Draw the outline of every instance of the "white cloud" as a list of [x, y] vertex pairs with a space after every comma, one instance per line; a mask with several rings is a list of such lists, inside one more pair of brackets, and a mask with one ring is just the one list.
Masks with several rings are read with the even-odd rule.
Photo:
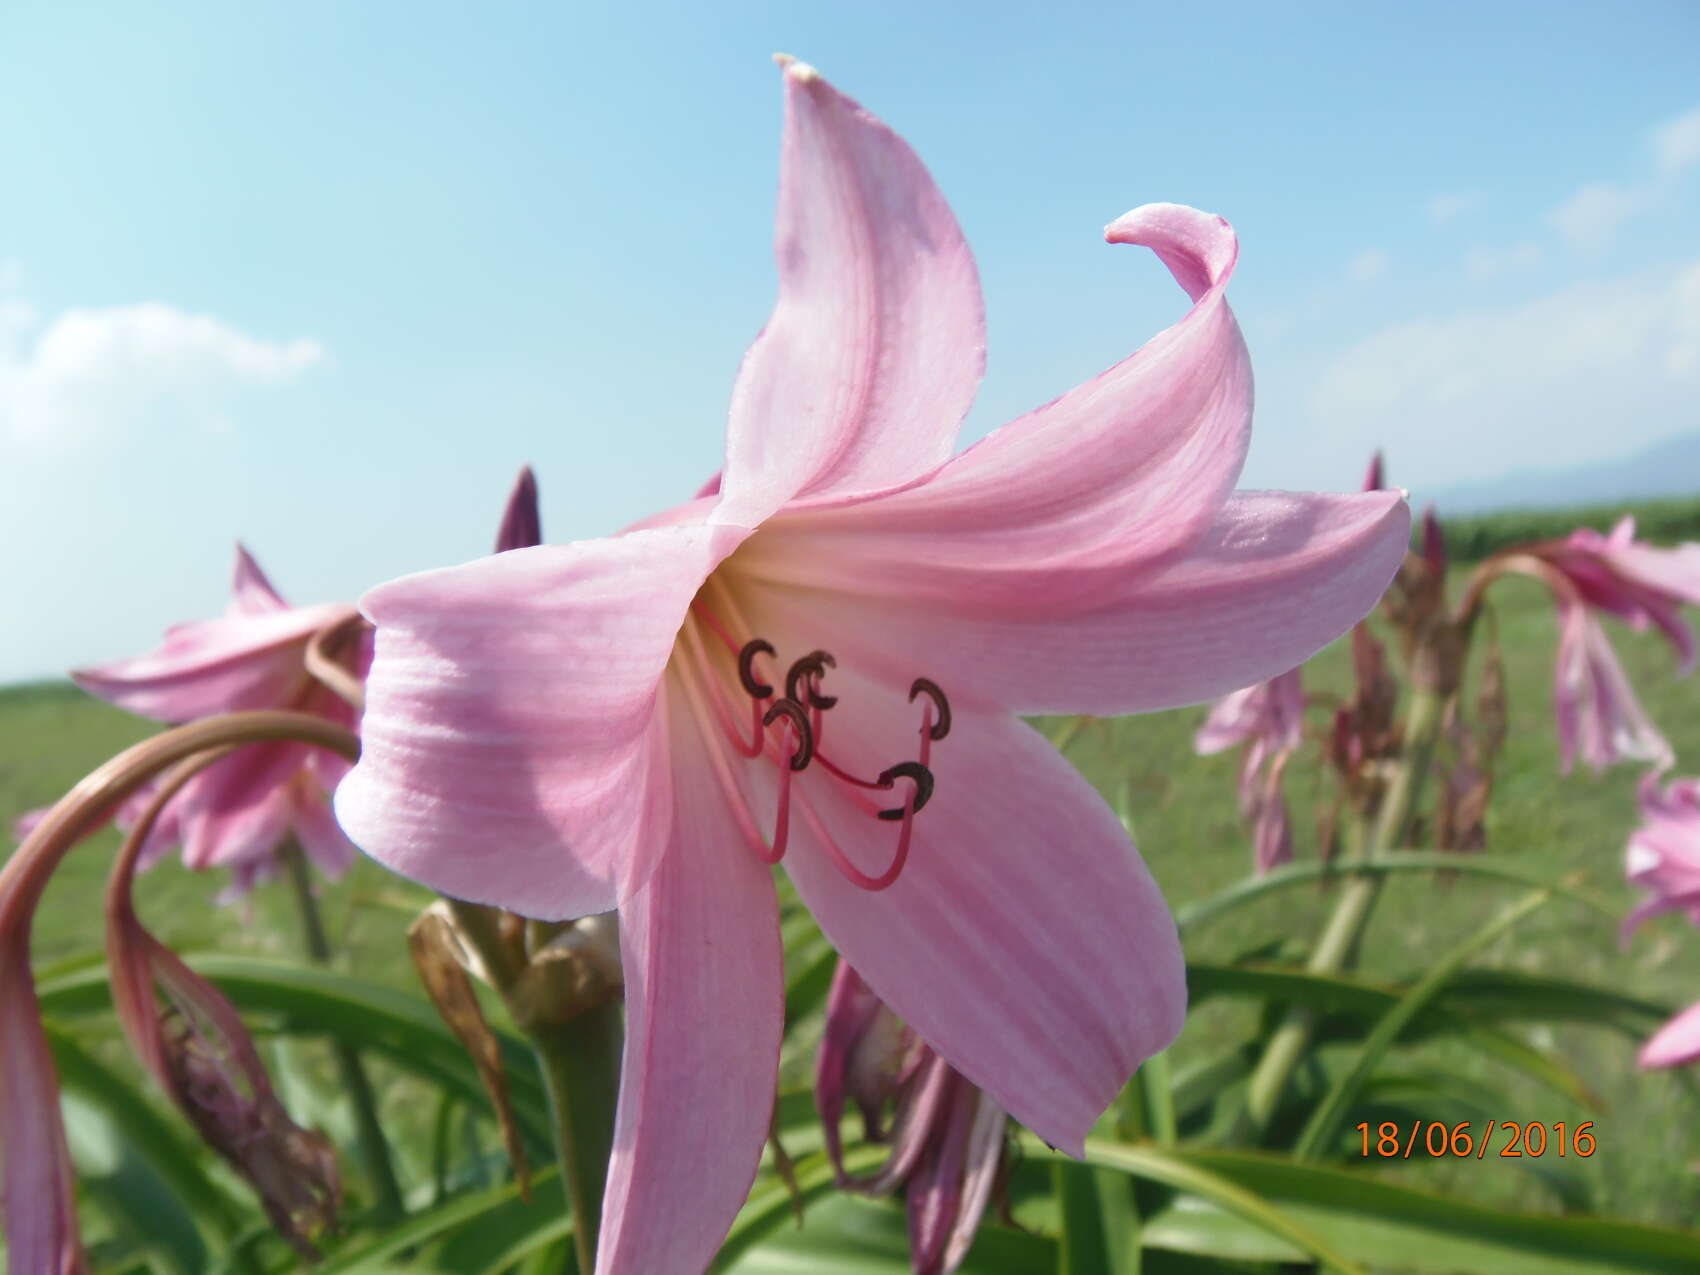
[[1531, 241], [1523, 241], [1511, 245], [1493, 248], [1478, 245], [1469, 249], [1464, 258], [1464, 268], [1467, 276], [1476, 280], [1487, 280], [1533, 268], [1541, 263], [1545, 254], [1539, 244]]
[[216, 428], [222, 424], [218, 403], [231, 389], [284, 382], [319, 361], [325, 352], [316, 341], [301, 339], [276, 344], [252, 337], [215, 318], [189, 314], [158, 302], [66, 311], [52, 320], [26, 350], [27, 334], [36, 324], [35, 314], [20, 301], [0, 303], [0, 435], [17, 441], [68, 442], [168, 415]]
[[1655, 192], [1651, 186], [1598, 182], [1582, 186], [1548, 214], [1549, 223], [1576, 248], [1600, 249], [1612, 239], [1623, 222], [1644, 211], [1651, 205]]
[[1688, 169], [1700, 162], [1700, 107], [1653, 127], [1647, 138], [1655, 160], [1655, 174], [1646, 180], [1627, 182], [1593, 182], [1580, 187], [1548, 214], [1549, 224], [1574, 247], [1590, 250], [1603, 249], [1615, 236], [1623, 222], [1658, 209], [1667, 202], [1674, 182]]
[[1652, 144], [1659, 172], [1672, 176], [1700, 163], [1700, 108], [1696, 108], [1657, 127], [1652, 134]]
[[1327, 367], [1313, 391], [1314, 446], [1353, 456], [1380, 444], [1396, 451], [1401, 478], [1415, 486], [1452, 483], [1528, 465], [1579, 464], [1618, 456], [1700, 423], [1700, 259], [1675, 268], [1610, 282], [1574, 286], [1519, 306], [1396, 324], [1357, 343]]
[[1473, 193], [1453, 193], [1435, 195], [1426, 202], [1427, 214], [1432, 222], [1437, 225], [1447, 224], [1479, 203], [1479, 196]]
[[1384, 275], [1389, 265], [1389, 259], [1386, 253], [1377, 249], [1367, 249], [1358, 253], [1346, 263], [1346, 275], [1353, 283], [1367, 283]]

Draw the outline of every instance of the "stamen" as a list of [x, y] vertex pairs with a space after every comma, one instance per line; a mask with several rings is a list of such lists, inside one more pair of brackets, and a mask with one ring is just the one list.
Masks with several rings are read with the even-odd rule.
[[893, 884], [901, 874], [906, 864], [910, 848], [913, 818], [905, 818], [901, 829], [897, 848], [892, 861], [885, 872], [876, 877], [862, 872], [834, 840], [820, 818], [816, 815], [808, 802], [804, 801], [799, 807], [807, 823], [834, 865], [851, 884], [870, 892], [879, 892]]
[[737, 654], [741, 651], [739, 644], [725, 626], [706, 605], [694, 598], [690, 604], [690, 610], [707, 624], [721, 639], [732, 653]]
[[797, 744], [789, 762], [789, 771], [801, 771], [807, 767], [813, 755], [813, 738], [808, 716], [801, 704], [791, 698], [783, 698], [775, 701], [762, 719], [762, 726], [766, 727], [782, 716], [790, 722], [796, 734]]
[[921, 763], [913, 761], [905, 761], [892, 766], [881, 773], [878, 784], [882, 788], [891, 788], [898, 777], [910, 777], [915, 786], [912, 792], [912, 800], [907, 800], [902, 807], [882, 810], [877, 814], [880, 819], [890, 821], [905, 819], [923, 808], [932, 795], [934, 787], [934, 778], [929, 768]]
[[836, 697], [820, 695], [816, 688], [817, 680], [824, 672], [825, 668], [836, 667], [835, 658], [823, 650], [816, 650], [796, 660], [786, 674], [786, 695], [799, 703], [803, 702], [804, 695], [799, 693], [799, 684], [806, 676], [808, 680], [806, 689], [807, 701], [811, 707], [823, 710], [831, 708], [838, 702]]
[[734, 721], [731, 708], [722, 692], [719, 682], [709, 664], [708, 655], [700, 636], [688, 625], [682, 636], [687, 655], [704, 683], [716, 717], [722, 729], [743, 757], [754, 758], [760, 755], [764, 746], [763, 728], [760, 701], [751, 700], [751, 739], [746, 743]]
[[934, 741], [942, 740], [947, 736], [952, 722], [950, 706], [944, 692], [936, 683], [926, 678], [916, 678], [909, 692], [909, 702], [913, 703], [918, 695], [924, 693], [932, 700], [937, 712], [937, 722], [930, 727], [930, 738]]
[[765, 699], [773, 693], [773, 687], [758, 680], [754, 674], [753, 663], [755, 657], [759, 652], [772, 656], [776, 653], [774, 647], [763, 639], [756, 638], [745, 644], [738, 652], [738, 670], [740, 682], [746, 692], [757, 700]]

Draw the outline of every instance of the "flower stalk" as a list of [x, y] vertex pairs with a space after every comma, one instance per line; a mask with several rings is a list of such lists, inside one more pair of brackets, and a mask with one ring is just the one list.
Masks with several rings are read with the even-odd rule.
[[[333, 1038], [331, 1044], [341, 1082], [353, 1106], [357, 1138], [379, 1218], [393, 1220], [405, 1214], [405, 1204], [378, 1113], [376, 1097], [358, 1049], [341, 1038]], [[305, 855], [293, 838], [284, 846], [279, 855], [289, 879], [309, 959], [316, 965], [329, 966], [333, 955], [316, 898], [314, 886]]]
[[[1362, 848], [1352, 858], [1372, 861], [1405, 843], [1440, 736], [1444, 717], [1444, 691], [1420, 683], [1413, 688], [1405, 729], [1405, 747], [1402, 756], [1391, 764], [1387, 787], [1365, 840], [1363, 832], [1366, 823], [1356, 820], [1350, 838]], [[1308, 962], [1307, 969], [1316, 974], [1335, 974], [1349, 966], [1367, 929], [1381, 888], [1383, 873], [1354, 873], [1344, 884], [1334, 910]], [[1295, 1006], [1273, 1035], [1248, 1086], [1248, 1119], [1257, 1130], [1267, 1126], [1292, 1073], [1307, 1048], [1317, 1020], [1313, 1010]]]
[[596, 1248], [613, 1139], [623, 1040], [623, 1026], [620, 1002], [611, 999], [563, 1024], [533, 1027], [530, 1037], [542, 1070], [572, 1223], [579, 1271], [596, 1270]]

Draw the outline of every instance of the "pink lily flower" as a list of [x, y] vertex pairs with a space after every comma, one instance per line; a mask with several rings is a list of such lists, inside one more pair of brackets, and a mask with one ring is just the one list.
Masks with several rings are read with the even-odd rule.
[[1700, 1060], [1700, 1002], [1671, 1018], [1642, 1047], [1636, 1060], [1642, 1069], [1660, 1069], [1686, 1065]]
[[1686, 543], [1668, 550], [1635, 540], [1635, 518], [1626, 515], [1607, 537], [1590, 528], [1577, 529], [1568, 539], [1532, 547], [1530, 551], [1564, 574], [1588, 606], [1614, 614], [1639, 631], [1652, 624], [1666, 634], [1678, 656], [1683, 674], [1692, 671], [1697, 657], [1693, 632], [1680, 612], [1683, 605], [1700, 605], [1700, 543]]
[[1639, 793], [1643, 822], [1629, 839], [1626, 854], [1626, 875], [1629, 882], [1647, 891], [1649, 895], [1630, 912], [1621, 931], [1624, 942], [1646, 920], [1670, 911], [1684, 911], [1692, 923], [1700, 927], [1700, 779], [1678, 779], [1661, 789], [1656, 774], [1644, 776]]
[[[315, 643], [356, 678], [369, 660], [369, 640], [359, 631], [357, 610], [342, 603], [293, 608], [281, 598], [247, 551], [237, 545], [232, 602], [222, 617], [179, 625], [168, 632], [162, 646], [146, 655], [71, 673], [74, 680], [87, 691], [132, 712], [176, 724], [219, 713], [262, 708], [294, 709], [353, 726], [357, 711], [307, 670], [308, 652]], [[212, 766], [192, 780], [156, 827], [143, 856], [144, 866], [179, 842], [189, 868], [231, 867], [239, 891], [271, 870], [276, 849], [291, 835], [324, 873], [335, 877], [351, 863], [356, 851], [333, 818], [328, 797], [349, 767], [340, 757], [301, 744], [281, 743], [249, 748]], [[145, 792], [134, 797], [117, 815], [125, 828], [148, 799]]]
[[1254, 864], [1259, 874], [1291, 860], [1293, 851], [1291, 822], [1281, 783], [1287, 759], [1303, 742], [1304, 693], [1300, 668], [1294, 668], [1268, 681], [1232, 693], [1216, 701], [1194, 738], [1195, 752], [1207, 756], [1237, 745], [1244, 745], [1239, 776], [1240, 811], [1253, 827]]
[[1662, 769], [1674, 762], [1673, 749], [1642, 706], [1597, 618], [1580, 602], [1561, 594], [1554, 692], [1562, 771], [1568, 774], [1578, 754], [1596, 772], [1624, 759], [1650, 762]]
[[1146, 205], [1111, 224], [1109, 241], [1150, 245], [1194, 300], [1189, 313], [1128, 360], [953, 457], [952, 441], [982, 373], [984, 329], [976, 269], [953, 216], [917, 158], [895, 134], [806, 66], [788, 60], [778, 228], [779, 298], [733, 389], [724, 471], [695, 498], [608, 539], [516, 551], [382, 585], [361, 600], [378, 629], [360, 763], [337, 791], [337, 813], [357, 845], [440, 892], [546, 918], [620, 910], [627, 997], [626, 1054], [596, 1271], [695, 1272], [707, 1265], [749, 1188], [769, 1124], [782, 1028], [781, 954], [771, 864], [780, 860], [830, 939], [885, 1002], [973, 1084], [1049, 1142], [1073, 1152], [1139, 1062], [1171, 1041], [1184, 1017], [1184, 972], [1173, 919], [1113, 811], [1016, 713], [1123, 713], [1192, 704], [1291, 668], [1369, 611], [1403, 555], [1410, 519], [1400, 495], [1233, 494], [1250, 430], [1250, 360], [1224, 295], [1238, 247], [1223, 219], [1175, 205]]
[[[884, 1006], [848, 963], [840, 960], [828, 998], [826, 1027], [818, 1064], [816, 1095], [828, 1151], [841, 1187], [875, 1196], [905, 1187], [914, 1275], [949, 1275], [964, 1259], [1004, 1170], [1006, 1116], [994, 1101], [966, 1080]], [[840, 1124], [847, 1095], [861, 1110], [868, 1140], [891, 1143], [891, 1155], [878, 1173], [855, 1178], [844, 1173]], [[895, 1106], [895, 1121], [889, 1132], [882, 1127], [886, 1106]]]

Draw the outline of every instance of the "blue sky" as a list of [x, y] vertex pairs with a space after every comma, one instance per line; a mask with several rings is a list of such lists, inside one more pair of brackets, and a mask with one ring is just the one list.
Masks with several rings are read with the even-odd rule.
[[600, 535], [690, 493], [717, 465], [728, 387], [773, 297], [770, 237], [780, 120], [776, 49], [804, 57], [910, 139], [955, 207], [982, 268], [990, 322], [989, 370], [966, 440], [1086, 379], [1180, 315], [1185, 299], [1148, 254], [1101, 243], [1101, 226], [1137, 203], [1172, 199], [1223, 214], [1243, 238], [1233, 295], [1258, 371], [1259, 409], [1246, 486], [1353, 488], [1372, 446], [1388, 448], [1392, 477], [1415, 491], [1521, 467], [1610, 459], [1700, 424], [1700, 7], [1670, 3], [1297, 4], [947, 5], [53, 4], [23, 1], [0, 24], [0, 598], [0, 681], [143, 650], [166, 624], [222, 608], [232, 539], [241, 536], [293, 600], [352, 598], [384, 578], [485, 553], [512, 472], [536, 464], [550, 539]]

